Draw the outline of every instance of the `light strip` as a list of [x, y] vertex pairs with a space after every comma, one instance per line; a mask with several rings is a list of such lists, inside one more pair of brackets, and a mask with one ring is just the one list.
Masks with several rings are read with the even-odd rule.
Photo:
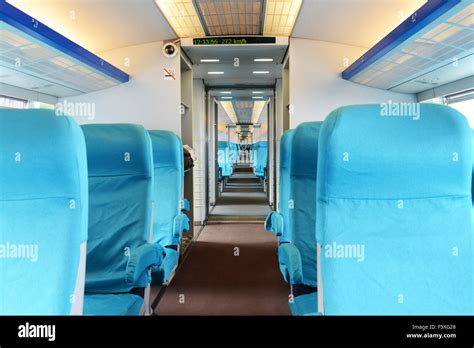
[[255, 61], [253, 62], [273, 62], [273, 59], [271, 58], [258, 58], [253, 60]]
[[252, 94], [264, 94], [264, 92], [262, 91], [253, 91]]
[[253, 97], [251, 98], [253, 99], [263, 99], [263, 96], [255, 96]]
[[207, 73], [210, 75], [222, 75], [225, 73], [221, 71], [211, 71]]
[[268, 74], [271, 72], [267, 71], [253, 71], [253, 74]]
[[220, 62], [220, 59], [201, 59], [200, 62], [205, 63], [215, 63]]
[[234, 104], [230, 101], [220, 101], [221, 105], [229, 118], [232, 121], [230, 122], [235, 124], [238, 123], [237, 120], [237, 119], [233, 105]]
[[299, 12], [302, 4], [302, 0], [267, 0], [266, 3], [265, 22], [264, 29], [264, 35], [277, 36], [290, 36], [292, 32]]
[[232, 91], [222, 91], [219, 93], [224, 94], [232, 94]]
[[256, 101], [255, 103], [254, 101], [254, 106], [252, 114], [252, 122], [253, 124], [257, 123], [264, 108], [267, 102], [265, 101]]
[[180, 38], [201, 37], [205, 36], [205, 33], [197, 13], [194, 7], [192, 0], [154, 0], [173, 29]]
[[221, 97], [221, 99], [233, 99], [233, 97], [228, 97], [224, 96], [226, 97]]

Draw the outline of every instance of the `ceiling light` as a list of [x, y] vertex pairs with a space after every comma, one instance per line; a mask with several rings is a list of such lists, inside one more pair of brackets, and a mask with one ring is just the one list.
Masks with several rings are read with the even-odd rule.
[[271, 72], [267, 71], [253, 71], [253, 74], [268, 74]]
[[266, 101], [257, 101], [253, 103], [255, 104], [254, 105], [252, 113], [252, 119], [251, 119], [253, 124], [257, 123], [264, 108], [266, 104]]
[[234, 97], [221, 97], [221, 99], [231, 99]]
[[258, 58], [253, 60], [255, 61], [253, 62], [273, 62], [273, 59], [271, 58]]
[[262, 91], [254, 91], [251, 93], [256, 94], [264, 94], [264, 92]]
[[302, 0], [266, 0], [266, 8], [264, 26], [264, 35], [275, 36], [290, 36], [297, 18], [302, 2]]
[[180, 38], [201, 37], [205, 36], [205, 33], [193, 4], [193, 0], [154, 0], [173, 29]]
[[222, 75], [225, 73], [221, 71], [211, 71], [207, 73], [210, 75]]
[[221, 105], [232, 123], [236, 124], [237, 122], [238, 124], [237, 119], [233, 105], [234, 104], [230, 101], [221, 101]]
[[222, 91], [219, 93], [224, 94], [232, 94], [232, 91]]
[[201, 59], [200, 62], [205, 63], [213, 63], [220, 62], [220, 59]]
[[252, 99], [263, 99], [263, 97], [261, 96], [256, 96], [252, 97]]

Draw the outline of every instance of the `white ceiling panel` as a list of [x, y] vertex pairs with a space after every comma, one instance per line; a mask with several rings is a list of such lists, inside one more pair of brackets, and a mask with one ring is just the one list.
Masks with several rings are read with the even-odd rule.
[[425, 0], [304, 0], [292, 36], [294, 37], [324, 41], [369, 48], [375, 44], [427, 1]]

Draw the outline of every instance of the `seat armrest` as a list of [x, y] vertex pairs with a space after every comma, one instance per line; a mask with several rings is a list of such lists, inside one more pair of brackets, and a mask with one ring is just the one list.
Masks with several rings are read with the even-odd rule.
[[280, 269], [284, 277], [286, 282], [290, 284], [299, 284], [303, 283], [302, 261], [300, 252], [294, 244], [290, 242], [280, 244], [278, 253], [279, 257], [279, 261]]
[[190, 222], [188, 217], [184, 214], [179, 214], [174, 218], [173, 225], [173, 237], [179, 240], [181, 237], [182, 233], [188, 232], [190, 228]]
[[133, 285], [135, 287], [146, 287], [151, 282], [151, 278], [148, 272], [150, 268], [154, 270], [158, 268], [161, 264], [165, 255], [165, 251], [162, 246], [157, 243], [146, 243], [132, 250], [126, 268], [126, 282]]
[[273, 232], [277, 237], [281, 237], [283, 235], [284, 225], [284, 221], [283, 216], [279, 213], [275, 211], [273, 211], [268, 214], [266, 218], [264, 227], [267, 232]]
[[190, 208], [190, 203], [188, 199], [184, 198], [181, 202], [181, 212], [189, 212]]

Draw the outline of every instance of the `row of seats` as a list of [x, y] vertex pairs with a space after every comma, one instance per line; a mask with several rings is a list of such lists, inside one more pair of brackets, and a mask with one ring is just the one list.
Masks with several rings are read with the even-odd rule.
[[[235, 167], [239, 160], [241, 151], [243, 151], [244, 145], [240, 145], [235, 143], [224, 141], [218, 141], [218, 173], [219, 181], [229, 177], [233, 174]], [[260, 178], [266, 179], [267, 173], [268, 149], [268, 141], [261, 141], [250, 145], [247, 147], [249, 152], [249, 158], [253, 165], [255, 175]]]
[[172, 133], [163, 131], [147, 131], [141, 126], [129, 124], [87, 125], [80, 127], [70, 117], [57, 117], [53, 111], [41, 110], [3, 110], [0, 120], [1, 165], [0, 178], [0, 246], [3, 252], [0, 268], [0, 314], [57, 315], [77, 314], [96, 315], [137, 315], [149, 312], [149, 286], [152, 279], [155, 283], [166, 284], [178, 262], [181, 234], [189, 229], [189, 221], [184, 213], [190, 205], [183, 197], [183, 151], [180, 139]]
[[273, 231], [279, 239], [279, 263], [282, 274], [286, 282], [292, 285], [292, 296], [289, 303], [291, 311], [295, 315], [313, 314], [317, 312], [316, 235], [315, 236], [316, 180], [317, 162], [314, 158], [314, 154], [318, 152], [318, 139], [322, 122], [311, 122], [301, 124], [294, 130], [289, 130], [283, 134], [280, 145], [280, 182], [279, 191], [280, 195], [278, 212], [271, 212], [266, 219], [265, 227], [267, 231]]
[[233, 174], [234, 170], [239, 158], [240, 145], [235, 143], [224, 141], [218, 141], [218, 177], [219, 181], [223, 180], [229, 177]]
[[323, 123], [315, 122], [300, 124], [296, 129], [285, 132], [281, 142], [279, 202], [278, 211], [270, 213], [265, 223], [266, 230], [276, 233], [279, 241], [279, 264], [285, 281], [292, 285], [293, 291], [290, 307], [294, 315], [461, 315], [474, 313], [473, 190], [473, 136], [465, 117], [455, 110], [442, 105], [420, 104], [420, 116], [417, 121], [410, 117], [381, 117], [379, 105], [362, 105], [342, 107], [332, 112]]

